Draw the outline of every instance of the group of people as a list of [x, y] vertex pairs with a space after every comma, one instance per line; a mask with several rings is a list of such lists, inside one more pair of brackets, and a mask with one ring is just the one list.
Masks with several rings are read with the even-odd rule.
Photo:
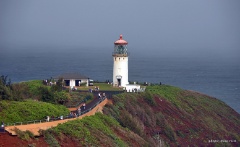
[[56, 83], [52, 78], [50, 79], [46, 79], [42, 81], [44, 85], [51, 86], [54, 84], [56, 84]]
[[55, 118], [54, 116], [50, 117], [51, 116], [46, 116], [46, 121], [49, 122], [51, 120], [63, 120], [63, 116], [62, 115], [60, 116]]
[[[97, 86], [95, 86], [94, 91], [99, 91], [99, 87]], [[90, 87], [89, 92], [92, 93], [93, 91], [92, 87], [91, 89]]]
[[[81, 107], [78, 107], [77, 111], [75, 112], [70, 112], [68, 116], [68, 118], [75, 118], [80, 116], [81, 114]], [[62, 116], [55, 118], [53, 115], [52, 118], [50, 116], [46, 116], [46, 121], [49, 122], [51, 120], [62, 120], [65, 118]], [[86, 109], [86, 105], [84, 102], [82, 106], [84, 110]]]
[[[71, 118], [75, 118], [80, 116], [82, 114], [81, 110], [81, 106], [80, 108], [79, 106], [76, 112], [70, 112], [69, 118], [70, 117]], [[82, 106], [83, 108], [84, 111], [86, 107], [86, 105], [84, 102]]]
[[76, 86], [72, 86], [71, 89], [72, 91], [76, 91], [77, 89], [77, 87]]
[[[76, 111], [77, 112], [70, 112], [69, 116], [67, 117], [70, 118], [75, 118], [81, 115], [82, 114], [81, 109], [81, 107], [78, 107]], [[105, 93], [102, 93], [102, 95], [99, 91], [98, 95], [98, 99], [105, 99], [106, 97]], [[84, 111], [86, 108], [86, 104], [84, 103], [82, 105]], [[47, 116], [46, 121], [49, 122], [51, 118], [49, 117], [51, 116]], [[64, 119], [63, 116], [59, 116], [61, 117], [58, 117], [58, 119], [63, 120]], [[99, 89], [99, 87], [95, 87], [95, 90], [98, 91]], [[53, 117], [52, 120], [56, 120], [57, 119]], [[89, 89], [90, 92], [92, 92], [92, 89]]]
[[75, 112], [74, 114], [74, 112], [70, 112], [69, 114], [69, 118], [75, 118], [79, 116], [80, 115]]
[[106, 97], [105, 93], [102, 93], [102, 96], [101, 93], [98, 93], [98, 99], [105, 99]]
[[95, 86], [95, 91], [99, 91], [99, 87], [97, 86]]

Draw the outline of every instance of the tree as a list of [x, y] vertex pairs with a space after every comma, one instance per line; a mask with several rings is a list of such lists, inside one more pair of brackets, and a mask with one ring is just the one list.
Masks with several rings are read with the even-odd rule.
[[0, 99], [5, 100], [11, 100], [12, 98], [12, 93], [11, 84], [11, 80], [7, 78], [7, 76], [2, 75], [0, 78]]
[[11, 79], [8, 79], [8, 76], [6, 76], [2, 75], [0, 78], [0, 83], [4, 85], [5, 86], [6, 86], [10, 87], [11, 85]]
[[60, 92], [54, 92], [54, 98], [56, 103], [63, 104], [69, 100], [70, 98], [70, 97], [69, 93], [65, 92], [66, 91], [62, 91]]
[[40, 87], [41, 95], [42, 95], [41, 98], [42, 101], [47, 102], [54, 103], [55, 102], [54, 97], [54, 93], [47, 87], [42, 87], [44, 86]]
[[62, 89], [64, 85], [63, 78], [59, 78], [57, 82], [56, 81], [56, 85], [52, 85], [51, 90], [56, 91], [62, 91]]

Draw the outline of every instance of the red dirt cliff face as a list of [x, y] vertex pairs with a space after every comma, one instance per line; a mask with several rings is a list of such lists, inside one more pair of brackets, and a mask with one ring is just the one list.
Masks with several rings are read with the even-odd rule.
[[[176, 98], [177, 99], [169, 99], [165, 97], [162, 97], [157, 94], [152, 97], [155, 101], [155, 105], [150, 105], [147, 96], [143, 94], [131, 96], [126, 95], [125, 99], [121, 98], [125, 96], [114, 97], [113, 101], [113, 105], [117, 105], [119, 103], [123, 103], [119, 107], [124, 106], [124, 108], [120, 108], [120, 114], [119, 118], [122, 124], [133, 129], [131, 130], [143, 137], [145, 134], [144, 140], [155, 137], [158, 133], [162, 141], [171, 146], [190, 146], [188, 145], [205, 146], [225, 145], [236, 146], [239, 144], [240, 120], [240, 115], [231, 108], [222, 102], [214, 98], [195, 92], [182, 90]], [[116, 116], [116, 114], [109, 111], [105, 111], [107, 115], [112, 115]], [[123, 120], [128, 118], [128, 121]], [[218, 141], [215, 143], [211, 141]], [[144, 130], [142, 132], [138, 130]]]
[[33, 139], [28, 140], [28, 141], [20, 139], [20, 138], [16, 136], [12, 136], [8, 133], [7, 132], [5, 133], [0, 133], [0, 146], [3, 147], [22, 147], [20, 146], [24, 147], [32, 145], [38, 147], [45, 147], [49, 145], [45, 142], [43, 137], [40, 137]]
[[[195, 110], [196, 112], [192, 114], [180, 109], [178, 109], [169, 102], [164, 99], [160, 97], [156, 97], [154, 98], [158, 106], [152, 107], [153, 112], [156, 113], [160, 112], [164, 115], [168, 125], [170, 125], [176, 135], [176, 141], [182, 146], [187, 146], [193, 144], [194, 144], [202, 146], [208, 145], [209, 146], [214, 146], [214, 143], [209, 143], [210, 140], [218, 140], [220, 141], [224, 139], [227, 140], [232, 141], [236, 141], [232, 135], [228, 134], [228, 131], [229, 130], [235, 130], [236, 132], [240, 130], [239, 126], [238, 126], [224, 117], [219, 116], [210, 112], [209, 112], [202, 110], [203, 111], [205, 116], [211, 118], [212, 124], [215, 121], [222, 124], [221, 128], [222, 127], [228, 128], [229, 129], [223, 132], [224, 129], [218, 128], [220, 129], [214, 129], [206, 123], [203, 119], [203, 115], [200, 115], [197, 110]], [[163, 129], [164, 131], [164, 127], [156, 127], [156, 129], [159, 129], [162, 137], [168, 140], [165, 135]], [[151, 133], [152, 129], [147, 127], [146, 132]], [[237, 143], [232, 143], [233, 146], [237, 145]], [[239, 118], [239, 114], [235, 113], [235, 116], [236, 114]], [[169, 143], [173, 146], [175, 144]]]
[[[145, 94], [124, 94], [121, 96], [116, 96], [107, 107], [103, 110], [104, 114], [113, 116], [118, 119], [121, 125], [129, 128], [129, 133], [119, 128], [114, 128], [114, 133], [125, 142], [129, 142], [133, 146], [137, 146], [146, 142], [153, 146], [157, 146], [158, 144], [156, 137], [158, 133], [162, 143], [171, 146], [213, 146], [217, 145], [221, 146], [225, 145], [234, 146], [239, 146], [240, 119], [240, 115], [228, 106], [214, 98], [194, 92], [182, 91], [177, 97], [177, 103], [174, 103], [167, 98], [157, 95], [153, 95], [152, 99], [154, 100], [155, 104], [151, 105]], [[31, 139], [27, 141], [22, 140], [16, 136], [11, 136], [7, 133], [0, 133], [0, 146], [18, 146], [34, 146], [39, 147], [48, 145], [42, 136], [35, 139]], [[56, 138], [61, 146], [81, 146], [80, 142], [68, 136], [62, 136], [62, 138]], [[101, 142], [100, 146], [111, 146], [111, 142]], [[214, 143], [210, 141], [220, 141], [222, 140], [229, 141], [226, 143]], [[104, 138], [98, 135], [99, 139]], [[105, 135], [105, 139], [109, 140]], [[129, 135], [132, 137], [125, 137]]]

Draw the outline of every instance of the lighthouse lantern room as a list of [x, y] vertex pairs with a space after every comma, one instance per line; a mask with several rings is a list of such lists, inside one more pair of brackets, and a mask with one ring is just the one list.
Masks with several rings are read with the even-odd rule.
[[112, 55], [113, 57], [113, 86], [126, 87], [127, 84], [129, 84], [128, 79], [128, 53], [127, 48], [128, 42], [124, 40], [123, 39], [121, 34], [120, 37], [117, 41], [114, 42], [114, 51]]

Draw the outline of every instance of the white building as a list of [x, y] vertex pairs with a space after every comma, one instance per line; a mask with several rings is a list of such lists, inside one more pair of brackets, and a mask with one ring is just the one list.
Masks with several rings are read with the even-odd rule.
[[128, 42], [122, 39], [122, 35], [121, 34], [119, 40], [115, 41], [114, 44], [114, 51], [112, 55], [113, 57], [113, 86], [126, 87], [127, 84], [129, 84], [128, 77], [128, 53], [127, 48]]
[[137, 84], [127, 84], [126, 87], [126, 91], [129, 92], [140, 92], [141, 86]]
[[84, 83], [84, 85], [82, 85], [83, 86], [88, 86], [89, 84], [89, 78], [83, 75], [76, 73], [68, 73], [60, 75], [57, 77], [55, 78], [58, 79], [63, 78], [64, 84], [65, 86], [76, 87], [74, 86], [79, 86]]

